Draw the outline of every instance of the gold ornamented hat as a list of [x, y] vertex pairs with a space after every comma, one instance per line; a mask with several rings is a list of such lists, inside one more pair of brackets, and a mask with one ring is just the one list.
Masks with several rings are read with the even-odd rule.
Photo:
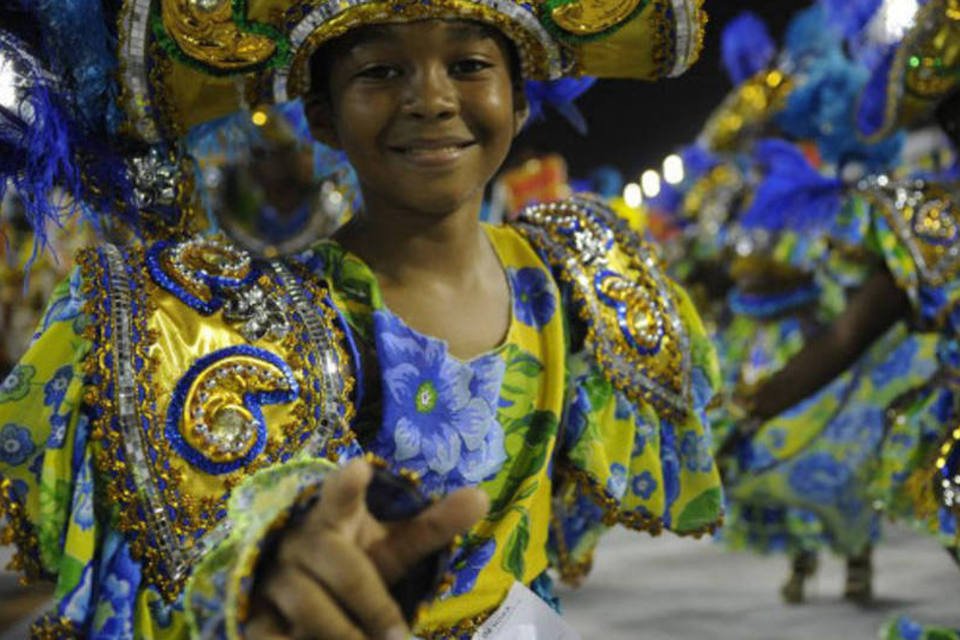
[[127, 116], [126, 135], [151, 144], [180, 137], [194, 126], [245, 108], [280, 103], [300, 97], [309, 89], [309, 57], [321, 44], [359, 26], [443, 18], [475, 20], [498, 28], [516, 44], [527, 79], [547, 80], [580, 75], [651, 80], [682, 74], [699, 57], [705, 20], [701, 0], [124, 0], [119, 20], [121, 105]]
[[[902, 38], [879, 63], [862, 95], [857, 115], [857, 126], [861, 135], [870, 142], [889, 135], [898, 128], [921, 123], [932, 114], [940, 102], [960, 88], [960, 0], [930, 0], [918, 8]], [[882, 21], [884, 8], [889, 3], [885, 3], [876, 19]]]

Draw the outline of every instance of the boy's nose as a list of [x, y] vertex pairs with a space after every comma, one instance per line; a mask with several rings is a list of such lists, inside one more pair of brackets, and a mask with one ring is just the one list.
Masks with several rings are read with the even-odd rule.
[[443, 119], [455, 115], [458, 109], [458, 102], [456, 89], [445, 67], [437, 65], [411, 75], [407, 88], [404, 104], [404, 109], [407, 114], [417, 118], [428, 119]]

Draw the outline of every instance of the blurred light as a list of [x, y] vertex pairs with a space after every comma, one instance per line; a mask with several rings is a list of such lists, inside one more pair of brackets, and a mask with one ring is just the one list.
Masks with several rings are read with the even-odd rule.
[[252, 123], [259, 127], [265, 126], [269, 119], [267, 114], [263, 109], [258, 109], [253, 112], [251, 119]]
[[0, 106], [12, 111], [16, 109], [17, 93], [16, 74], [14, 70], [12, 61], [0, 52]]
[[661, 190], [660, 175], [654, 170], [646, 170], [641, 177], [641, 184], [644, 196], [648, 198], [654, 198], [658, 196]]
[[892, 44], [901, 40], [908, 29], [913, 26], [919, 7], [918, 0], [885, 0], [867, 30], [871, 39], [882, 44]]
[[679, 155], [671, 154], [664, 160], [663, 167], [663, 173], [664, 181], [672, 185], [680, 184], [684, 178], [684, 166], [682, 158]]
[[623, 193], [623, 198], [626, 205], [632, 208], [639, 208], [643, 202], [643, 195], [642, 190], [639, 184], [631, 182], [625, 185]]

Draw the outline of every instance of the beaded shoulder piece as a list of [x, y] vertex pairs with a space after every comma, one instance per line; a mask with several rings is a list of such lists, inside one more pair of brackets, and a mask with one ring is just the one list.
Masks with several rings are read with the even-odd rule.
[[261, 264], [221, 238], [200, 238], [124, 249], [111, 245], [84, 251], [80, 257], [94, 350], [84, 369], [89, 384], [84, 398], [93, 413], [99, 472], [105, 479], [110, 500], [116, 505], [118, 526], [129, 539], [134, 554], [143, 564], [145, 580], [171, 601], [176, 598], [196, 562], [230, 532], [231, 523], [225, 519], [227, 497], [244, 476], [295, 456], [337, 457], [350, 436], [352, 364], [344, 348], [344, 329], [323, 285], [298, 268], [279, 261]]
[[951, 185], [920, 180], [894, 181], [882, 175], [863, 180], [858, 186], [860, 193], [875, 206], [908, 252], [916, 267], [920, 283], [938, 287], [948, 284], [960, 274], [960, 202], [958, 198], [958, 184]]
[[691, 367], [688, 334], [679, 313], [675, 295], [652, 250], [600, 200], [589, 196], [578, 196], [562, 202], [532, 206], [522, 212], [516, 226], [532, 244], [552, 270], [561, 288], [569, 291], [574, 322], [581, 322], [586, 327], [585, 346], [615, 386], [634, 402], [647, 402], [668, 415], [683, 416], [691, 405]]

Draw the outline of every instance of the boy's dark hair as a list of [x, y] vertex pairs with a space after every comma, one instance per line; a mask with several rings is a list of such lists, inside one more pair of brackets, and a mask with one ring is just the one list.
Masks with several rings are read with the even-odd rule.
[[[309, 63], [310, 85], [309, 100], [319, 100], [327, 104], [331, 103], [330, 85], [329, 81], [331, 68], [337, 56], [348, 51], [366, 38], [377, 25], [371, 25], [352, 30], [344, 35], [324, 43], [312, 54]], [[509, 70], [514, 91], [523, 99], [523, 76], [520, 58], [516, 45], [500, 31], [488, 25], [473, 21], [465, 21], [474, 25], [487, 36], [501, 44], [507, 53]]]

